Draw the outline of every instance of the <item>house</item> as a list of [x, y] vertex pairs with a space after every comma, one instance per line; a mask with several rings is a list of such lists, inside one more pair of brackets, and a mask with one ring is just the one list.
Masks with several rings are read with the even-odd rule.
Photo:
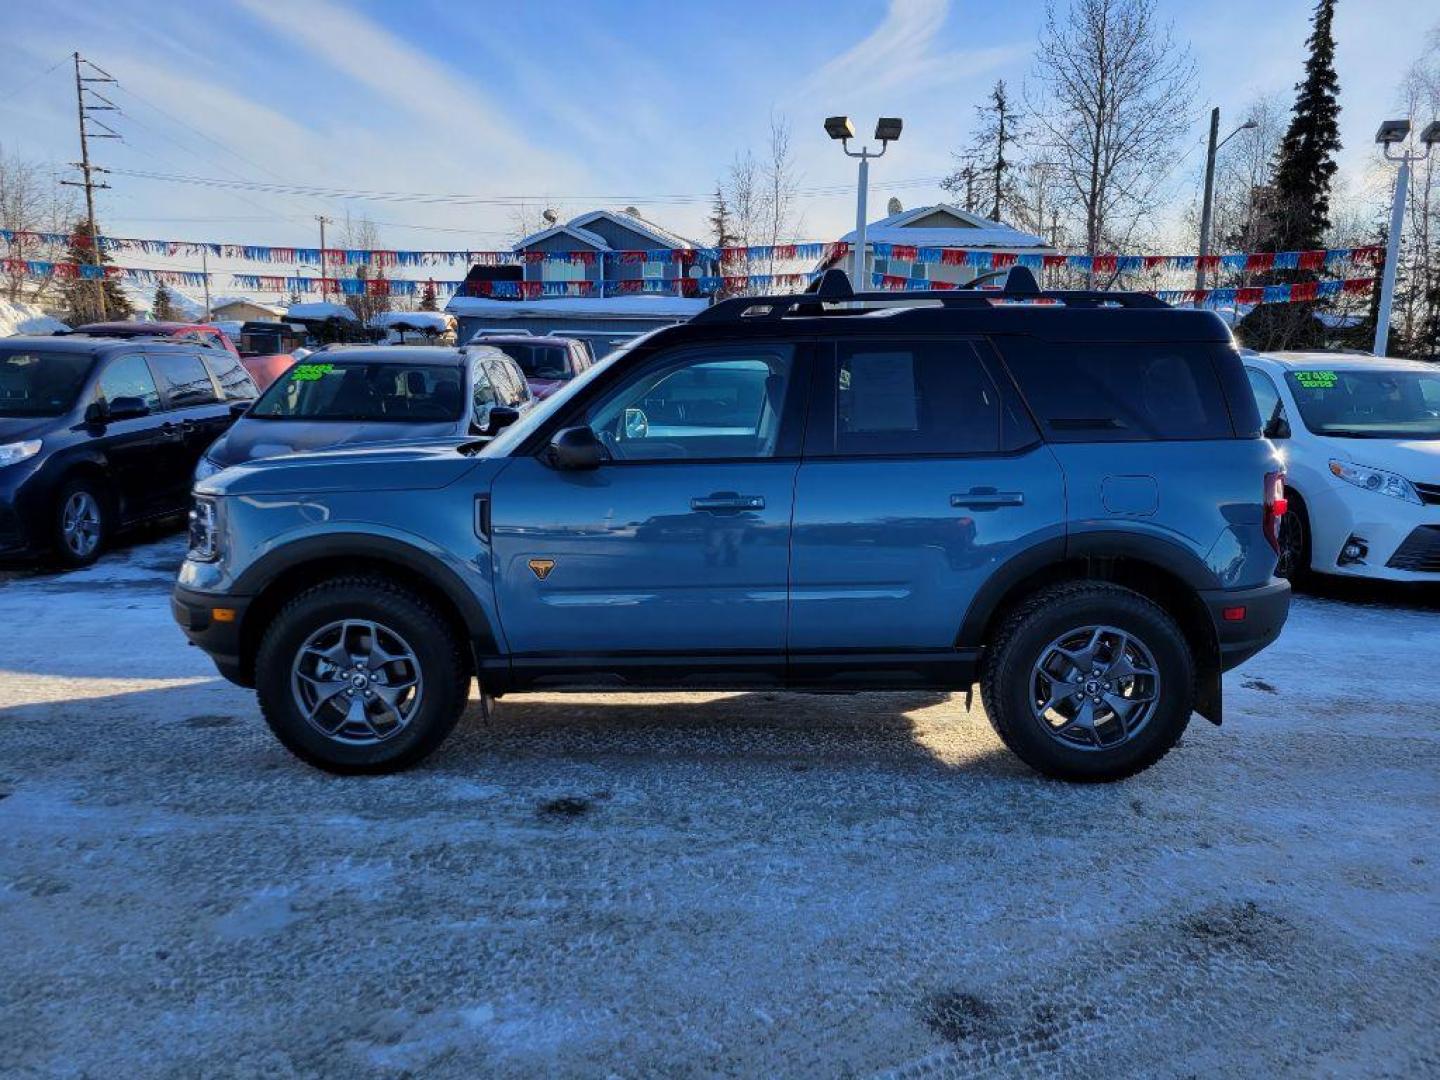
[[234, 321], [242, 323], [248, 321], [272, 321], [282, 317], [286, 311], [286, 307], [239, 297], [215, 297], [210, 307], [209, 318], [213, 321]]
[[[950, 284], [965, 284], [988, 269], [986, 260], [945, 262], [935, 257], [937, 250], [956, 252], [1038, 254], [1053, 253], [1055, 249], [1042, 238], [946, 203], [899, 211], [867, 225], [867, 268], [872, 274]], [[852, 256], [844, 256], [821, 263], [820, 270], [837, 264], [848, 270]], [[857, 240], [854, 230], [840, 238], [852, 247]], [[859, 283], [867, 289], [873, 283]]]
[[[601, 296], [617, 291], [602, 283], [642, 280], [655, 283], [645, 289], [680, 295], [679, 279], [700, 277], [720, 273], [714, 260], [696, 256], [670, 256], [670, 250], [688, 251], [703, 246], [665, 229], [641, 216], [633, 206], [622, 210], [594, 210], [527, 236], [514, 246], [513, 252], [524, 260], [524, 280], [536, 282], [592, 282], [594, 295]], [[571, 259], [555, 258], [558, 253], [575, 253]], [[646, 258], [646, 253], [657, 255], [664, 249], [664, 257]], [[659, 283], [674, 283], [674, 290]]]

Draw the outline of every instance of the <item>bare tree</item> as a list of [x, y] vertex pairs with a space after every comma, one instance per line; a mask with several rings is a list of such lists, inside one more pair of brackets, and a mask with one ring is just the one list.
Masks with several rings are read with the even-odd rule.
[[[61, 240], [54, 242], [19, 236], [6, 243], [4, 257], [48, 262], [65, 261], [69, 223], [76, 214], [74, 190], [62, 186], [50, 166], [16, 157], [0, 148], [0, 226], [15, 233], [42, 233], [60, 236]], [[55, 301], [52, 274], [36, 278], [18, 270], [5, 272], [2, 279], [4, 295], [11, 301], [26, 299], [42, 304]]]
[[[777, 245], [794, 236], [797, 225], [796, 201], [797, 175], [791, 143], [791, 129], [787, 119], [771, 115], [770, 122], [768, 153], [762, 173], [763, 184], [762, 197], [765, 232], [765, 242], [770, 245]], [[769, 262], [769, 272], [774, 274], [776, 263], [773, 255]]]
[[1155, 0], [1072, 0], [1062, 15], [1050, 0], [1025, 98], [1047, 157], [1055, 161], [1072, 214], [1081, 221], [1086, 253], [1093, 256], [1120, 237], [1132, 234], [1157, 202], [1160, 190], [1173, 168], [1177, 143], [1194, 122], [1190, 112], [1195, 90], [1195, 66], [1187, 46], [1175, 41], [1170, 28], [1157, 23]]
[[[385, 267], [378, 260], [368, 259], [347, 264], [336, 276], [353, 276], [361, 280], [365, 291], [357, 294], [346, 294], [344, 301], [362, 322], [366, 323], [377, 314], [391, 309], [389, 294], [378, 291], [371, 293], [369, 282], [386, 280]], [[378, 228], [368, 216], [353, 218], [347, 212], [341, 231], [343, 247], [352, 250], [373, 251], [380, 248], [381, 244]]]
[[[1433, 154], [1413, 165], [1398, 267], [1395, 309], [1397, 347], [1417, 357], [1440, 357], [1440, 162]], [[1398, 96], [1402, 114], [1412, 118], [1412, 133], [1440, 114], [1440, 23], [1429, 31], [1424, 49], [1402, 78]]]
[[1212, 217], [1212, 233], [1219, 247], [1242, 251], [1254, 250], [1260, 235], [1262, 221], [1261, 208], [1276, 156], [1288, 122], [1288, 108], [1278, 94], [1253, 97], [1243, 112], [1244, 119], [1256, 123], [1254, 128], [1241, 130], [1227, 143], [1216, 164]]
[[[732, 239], [735, 246], [748, 247], [756, 245], [764, 234], [765, 218], [761, 171], [752, 151], [747, 150], [734, 158], [720, 188], [730, 213], [730, 226]], [[721, 273], [728, 276], [748, 273], [746, 260], [722, 259]]]

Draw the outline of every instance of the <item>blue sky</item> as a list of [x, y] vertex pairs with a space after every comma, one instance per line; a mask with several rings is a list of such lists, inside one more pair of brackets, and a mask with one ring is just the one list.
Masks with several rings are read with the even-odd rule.
[[[848, 112], [865, 131], [881, 112], [905, 117], [905, 137], [873, 171], [877, 207], [892, 193], [908, 206], [940, 200], [937, 178], [974, 124], [973, 108], [998, 76], [1018, 85], [1029, 67], [1044, 6], [1038, 2], [760, 2], [488, 3], [208, 0], [204, 3], [48, 2], [4, 4], [0, 32], [8, 47], [0, 78], [0, 140], [10, 152], [60, 163], [75, 160], [74, 101], [68, 64], [46, 71], [76, 48], [121, 79], [122, 141], [97, 144], [96, 159], [118, 169], [390, 191], [520, 196], [573, 213], [599, 205], [630, 203], [679, 232], [703, 239], [709, 192], [737, 150], [761, 146], [772, 111], [791, 119], [801, 187], [843, 189], [804, 198], [803, 235], [830, 238], [853, 225], [853, 167], [824, 136], [819, 121], [830, 112]], [[244, 193], [116, 175], [100, 203], [103, 226], [112, 234], [313, 245], [315, 213], [370, 215], [387, 247], [499, 247], [514, 230], [514, 212], [504, 206], [449, 206]], [[1209, 105], [1218, 104], [1235, 123], [1252, 94], [1289, 89], [1300, 76], [1310, 3], [1299, 0], [1161, 4], [1194, 51], [1200, 75], [1189, 158], [1176, 169], [1177, 182], [1191, 182]], [[1337, 25], [1346, 183], [1356, 181], [1369, 165], [1372, 130], [1393, 107], [1397, 79], [1440, 14], [1431, 0], [1340, 0]]]

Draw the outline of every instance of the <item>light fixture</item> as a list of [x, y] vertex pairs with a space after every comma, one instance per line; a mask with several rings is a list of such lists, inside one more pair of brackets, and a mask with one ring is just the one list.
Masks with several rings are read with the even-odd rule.
[[1375, 140], [1377, 144], [1390, 145], [1401, 143], [1407, 138], [1410, 132], [1410, 123], [1408, 119], [1383, 121], [1376, 135]]
[[854, 138], [855, 134], [854, 126], [848, 116], [833, 116], [826, 119], [824, 123], [825, 130], [831, 139], [839, 141]]
[[903, 119], [896, 117], [882, 117], [877, 121], [874, 138], [882, 142], [897, 141], [900, 137], [903, 126]]
[[1440, 143], [1440, 120], [1432, 120], [1422, 131], [1420, 137], [1421, 142], [1427, 146], [1433, 146]]

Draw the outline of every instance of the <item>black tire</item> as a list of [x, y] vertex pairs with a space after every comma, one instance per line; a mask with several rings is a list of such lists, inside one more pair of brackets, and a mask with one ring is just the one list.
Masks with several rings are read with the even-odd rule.
[[[106, 548], [112, 529], [112, 514], [106, 494], [98, 483], [86, 477], [77, 477], [69, 480], [60, 487], [52, 508], [51, 547], [54, 559], [60, 565], [67, 568], [81, 568], [93, 564]], [[98, 519], [94, 529], [92, 547], [76, 546], [76, 534], [67, 527], [74, 499], [86, 499]]]
[[[1190, 648], [1177, 622], [1154, 602], [1126, 588], [1107, 583], [1079, 582], [1050, 587], [1025, 601], [1005, 617], [988, 651], [981, 673], [982, 701], [990, 722], [1006, 746], [1035, 770], [1055, 778], [1083, 782], [1108, 782], [1128, 777], [1153, 765], [1176, 744], [1188, 724], [1196, 696], [1195, 662]], [[1159, 673], [1159, 694], [1149, 719], [1128, 739], [1108, 748], [1072, 746], [1056, 737], [1032, 707], [1032, 669], [1049, 645], [1071, 630], [1091, 626], [1114, 627], [1145, 644]]]
[[[360, 576], [331, 579], [309, 588], [285, 605], [265, 630], [256, 659], [256, 691], [262, 712], [273, 733], [292, 753], [313, 766], [337, 774], [377, 774], [397, 772], [418, 763], [437, 748], [451, 732], [468, 703], [469, 675], [460, 640], [442, 615], [422, 597], [384, 577]], [[292, 690], [292, 670], [296, 657], [312, 634], [339, 620], [370, 620], [399, 635], [413, 652], [423, 687], [408, 723], [381, 741], [358, 745], [337, 741], [308, 721]]]
[[1311, 573], [1311, 535], [1308, 519], [1308, 512], [1303, 499], [1294, 491], [1287, 489], [1288, 510], [1278, 524], [1281, 553], [1277, 563], [1276, 574], [1294, 584], [1302, 583]]

